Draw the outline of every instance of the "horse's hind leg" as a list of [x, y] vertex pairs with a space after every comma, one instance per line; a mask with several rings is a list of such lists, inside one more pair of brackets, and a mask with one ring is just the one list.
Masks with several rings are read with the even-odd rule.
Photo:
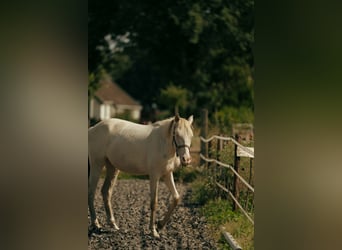
[[88, 203], [90, 215], [91, 223], [91, 230], [95, 230], [100, 228], [100, 225], [97, 219], [95, 210], [94, 205], [94, 198], [96, 189], [102, 168], [94, 166], [95, 164], [90, 165], [92, 166], [88, 165], [89, 168], [91, 168], [90, 171], [88, 181]]
[[154, 178], [150, 177], [150, 185], [151, 201], [150, 206], [151, 204], [151, 210], [150, 227], [151, 233], [154, 237], [158, 238], [160, 237], [158, 232], [157, 232], [155, 223], [156, 217], [156, 212], [158, 201], [158, 188], [159, 180]]
[[119, 172], [107, 159], [106, 162], [106, 177], [103, 185], [101, 190], [103, 198], [104, 204], [105, 209], [107, 217], [107, 221], [113, 228], [118, 229], [119, 229], [115, 221], [115, 220], [112, 207], [111, 200], [113, 188], [116, 182]]

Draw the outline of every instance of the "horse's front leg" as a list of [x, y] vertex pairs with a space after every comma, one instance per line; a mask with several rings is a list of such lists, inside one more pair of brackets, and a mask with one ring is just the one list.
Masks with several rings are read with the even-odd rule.
[[107, 222], [109, 225], [117, 230], [119, 229], [115, 221], [115, 218], [113, 212], [111, 200], [113, 189], [120, 171], [113, 166], [109, 161], [107, 158], [106, 163], [106, 177], [103, 185], [101, 190], [103, 198], [104, 204], [105, 209], [107, 217]]
[[157, 232], [155, 223], [156, 217], [156, 212], [158, 200], [158, 187], [159, 181], [158, 179], [150, 178], [150, 183], [151, 201], [151, 212], [150, 225], [151, 233], [154, 237], [158, 238], [160, 237], [158, 232]]
[[90, 218], [91, 222], [90, 229], [92, 231], [96, 231], [100, 229], [101, 227], [98, 221], [96, 214], [94, 205], [94, 201], [95, 193], [98, 182], [100, 176], [101, 168], [94, 166], [96, 164], [94, 164], [89, 167], [91, 167], [90, 172], [88, 183], [88, 205], [90, 214]]
[[173, 197], [173, 201], [169, 207], [168, 210], [165, 215], [163, 220], [159, 222], [158, 223], [158, 229], [162, 229], [170, 219], [171, 216], [175, 208], [178, 204], [180, 199], [180, 195], [179, 195], [177, 190], [176, 189], [172, 171], [165, 176], [164, 181], [166, 185], [169, 189]]

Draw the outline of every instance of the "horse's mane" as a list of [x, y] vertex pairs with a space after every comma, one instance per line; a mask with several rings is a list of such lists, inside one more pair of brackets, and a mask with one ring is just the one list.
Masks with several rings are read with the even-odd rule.
[[175, 118], [173, 117], [169, 117], [171, 118], [167, 118], [163, 120], [157, 121], [153, 123], [152, 122], [152, 126], [157, 127], [161, 126], [173, 120]]
[[171, 118], [167, 118], [163, 120], [154, 122], [152, 125], [152, 126], [158, 128], [156, 127], [160, 127], [164, 125], [169, 124], [168, 127], [167, 132], [167, 136], [170, 137], [171, 135], [171, 129], [174, 122], [174, 117], [169, 117]]
[[[164, 125], [169, 124], [168, 127], [167, 132], [168, 136], [171, 136], [172, 131], [171, 130], [173, 126], [174, 122], [174, 118], [176, 117], [169, 117], [171, 118], [167, 118], [163, 120], [154, 122], [152, 125], [154, 127], [160, 127]], [[184, 123], [186, 119], [182, 118], [180, 118], [178, 123], [179, 123], [180, 126], [184, 126], [185, 123]]]

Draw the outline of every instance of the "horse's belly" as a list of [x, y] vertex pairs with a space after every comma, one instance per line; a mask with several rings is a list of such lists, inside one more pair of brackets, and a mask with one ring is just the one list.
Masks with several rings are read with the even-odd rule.
[[132, 174], [141, 175], [143, 175], [148, 174], [147, 170], [142, 166], [134, 163], [126, 162], [120, 162], [115, 165], [115, 167], [116, 167], [121, 171]]
[[124, 172], [130, 173], [133, 174], [148, 174], [147, 169], [145, 162], [144, 155], [136, 153], [128, 153], [131, 151], [124, 150], [120, 150], [116, 149], [118, 150], [113, 151], [109, 154], [107, 156], [109, 160], [113, 165], [116, 168]]

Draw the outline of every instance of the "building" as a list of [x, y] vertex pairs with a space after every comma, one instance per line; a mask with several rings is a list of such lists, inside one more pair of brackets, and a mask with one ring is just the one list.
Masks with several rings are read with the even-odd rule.
[[89, 107], [89, 116], [90, 120], [103, 120], [108, 119], [122, 115], [128, 115], [131, 119], [136, 120], [140, 120], [142, 106], [127, 93], [115, 83], [111, 79], [109, 76], [106, 76], [101, 80], [99, 89], [95, 92], [94, 97], [90, 100]]

